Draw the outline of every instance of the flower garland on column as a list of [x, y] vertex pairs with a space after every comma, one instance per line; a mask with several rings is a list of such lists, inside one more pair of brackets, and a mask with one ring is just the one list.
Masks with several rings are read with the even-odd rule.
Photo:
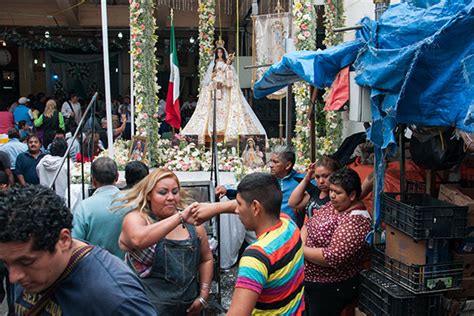
[[[342, 141], [342, 127], [343, 123], [341, 113], [336, 111], [325, 111], [322, 116], [320, 114], [317, 124], [322, 126], [322, 133], [318, 137], [318, 146], [317, 155], [323, 155], [333, 153], [337, 150]], [[343, 32], [334, 32], [333, 29], [344, 26], [344, 15], [343, 0], [326, 0], [324, 18], [325, 38], [323, 43], [328, 48], [343, 42]]]
[[[309, 85], [301, 82], [293, 84], [293, 91], [295, 102], [296, 121], [295, 130], [295, 136], [292, 141], [297, 154], [297, 158], [300, 164], [305, 164], [309, 161], [310, 153], [310, 128], [308, 115], [308, 111], [310, 103]], [[316, 24], [315, 26], [316, 16], [312, 0], [294, 0], [293, 5], [293, 23], [295, 30], [295, 46], [296, 50], [315, 50], [316, 46]]]
[[199, 43], [199, 79], [201, 83], [203, 80], [212, 57], [214, 43], [215, 23], [215, 0], [199, 0], [198, 8], [199, 18], [199, 35], [198, 39]]
[[155, 1], [151, 0], [129, 0], [130, 6], [131, 46], [131, 54], [133, 58], [133, 72], [136, 120], [137, 134], [148, 138], [149, 146], [148, 144], [149, 161], [151, 166], [157, 165], [155, 159], [159, 137], [158, 131], [159, 127], [158, 116], [158, 92], [160, 88], [157, 83], [157, 72], [156, 45], [158, 37], [155, 32], [156, 28], [156, 21], [154, 17], [155, 7]]

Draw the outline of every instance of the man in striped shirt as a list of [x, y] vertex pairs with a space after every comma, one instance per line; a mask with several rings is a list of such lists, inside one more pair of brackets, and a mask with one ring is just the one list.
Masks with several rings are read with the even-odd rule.
[[264, 173], [254, 173], [245, 177], [238, 186], [236, 200], [228, 202], [212, 204], [201, 204], [193, 211], [194, 217], [198, 223], [219, 213], [236, 212], [247, 230], [255, 231], [258, 239], [245, 250], [239, 264], [239, 271], [230, 309], [227, 315], [301, 315], [304, 308], [303, 288], [304, 274], [304, 266], [303, 249], [299, 230], [294, 222], [285, 214], [280, 214], [282, 194], [278, 181], [274, 176]]

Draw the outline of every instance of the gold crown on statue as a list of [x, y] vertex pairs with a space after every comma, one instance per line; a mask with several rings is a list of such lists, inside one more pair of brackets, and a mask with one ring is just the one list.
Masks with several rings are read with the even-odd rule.
[[221, 36], [219, 36], [219, 39], [215, 42], [216, 46], [217, 49], [219, 47], [224, 48], [225, 41], [223, 40]]

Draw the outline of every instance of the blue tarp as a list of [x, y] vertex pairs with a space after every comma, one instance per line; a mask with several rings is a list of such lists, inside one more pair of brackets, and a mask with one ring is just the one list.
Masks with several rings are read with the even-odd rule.
[[379, 197], [383, 187], [383, 155], [386, 148], [395, 146], [394, 129], [398, 123], [414, 124], [428, 126], [454, 126], [468, 132], [474, 132], [474, 118], [472, 112], [474, 108], [474, 0], [457, 0], [431, 1], [415, 0], [390, 6], [377, 23], [367, 17], [361, 20], [362, 29], [357, 31], [356, 40], [342, 44], [324, 51], [310, 52], [296, 52], [285, 55], [280, 63], [273, 65], [255, 85], [254, 94], [256, 98], [260, 98], [296, 81], [303, 80], [319, 88], [329, 87], [340, 69], [353, 63], [357, 75], [355, 80], [359, 85], [371, 87], [373, 121], [368, 137], [375, 145], [377, 179], [375, 197], [376, 218], [380, 221], [379, 210]]

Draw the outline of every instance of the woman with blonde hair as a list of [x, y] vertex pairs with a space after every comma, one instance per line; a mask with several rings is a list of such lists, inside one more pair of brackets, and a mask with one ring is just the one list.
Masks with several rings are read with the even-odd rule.
[[142, 280], [149, 298], [155, 306], [159, 315], [198, 315], [203, 307], [206, 307], [213, 273], [213, 258], [209, 246], [206, 231], [202, 226], [196, 227], [186, 222], [191, 221], [191, 210], [196, 206], [196, 202], [186, 207], [183, 192], [177, 177], [173, 172], [165, 169], [157, 169], [129, 190], [125, 191], [125, 196], [117, 200], [122, 202], [121, 208], [134, 209], [124, 217], [121, 235], [119, 241], [120, 248], [127, 252], [125, 259], [127, 263]]
[[55, 139], [56, 131], [60, 129], [64, 131], [65, 129], [64, 119], [62, 113], [57, 110], [57, 105], [54, 99], [51, 99], [47, 101], [44, 113], [34, 120], [34, 124], [36, 128], [43, 127], [44, 134], [43, 139], [43, 145], [46, 149], [51, 142]]

